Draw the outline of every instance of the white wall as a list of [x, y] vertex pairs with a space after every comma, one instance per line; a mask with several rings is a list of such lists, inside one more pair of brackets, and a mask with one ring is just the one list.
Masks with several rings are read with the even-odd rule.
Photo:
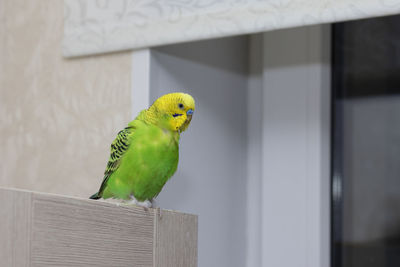
[[[330, 185], [329, 153], [330, 137], [330, 30], [329, 26], [315, 26], [273, 32], [244, 37], [238, 37], [197, 42], [161, 47], [145, 52], [134, 52], [133, 68], [149, 68], [150, 75], [141, 75], [144, 83], [133, 84], [133, 90], [141, 90], [138, 86], [148, 87], [151, 102], [163, 94], [175, 91], [182, 91], [192, 94], [196, 100], [196, 111], [190, 127], [181, 137], [180, 162], [177, 173], [167, 184], [156, 201], [161, 207], [199, 214], [199, 266], [223, 266], [329, 267], [329, 247], [330, 219], [329, 215]], [[146, 101], [146, 94], [138, 95]], [[135, 57], [143, 60], [135, 61]]]
[[330, 143], [330, 71], [330, 26], [313, 26], [265, 33], [263, 41], [263, 62], [264, 66], [263, 79], [263, 111], [262, 202], [262, 266], [287, 267], [329, 267], [329, 239], [330, 167], [329, 151]]
[[176, 91], [182, 91], [190, 94], [196, 99], [196, 108], [190, 128], [181, 135], [180, 159], [178, 171], [165, 187], [157, 199], [161, 207], [199, 214], [199, 267], [241, 267], [245, 265], [246, 193], [246, 129], [247, 97], [248, 37], [236, 37], [163, 47], [152, 50], [150, 92], [151, 102], [163, 94]]

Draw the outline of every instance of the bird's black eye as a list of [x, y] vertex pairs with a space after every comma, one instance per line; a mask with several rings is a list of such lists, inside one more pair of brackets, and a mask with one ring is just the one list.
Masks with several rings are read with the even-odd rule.
[[178, 106], [180, 109], [184, 109], [184, 105], [181, 103], [179, 103]]

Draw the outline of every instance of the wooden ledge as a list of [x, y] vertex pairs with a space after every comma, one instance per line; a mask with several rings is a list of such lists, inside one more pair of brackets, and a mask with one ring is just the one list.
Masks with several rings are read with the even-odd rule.
[[197, 216], [168, 210], [148, 209], [131, 205], [118, 205], [113, 203], [19, 190], [14, 189], [0, 188], [0, 256], [2, 266], [99, 266], [115, 267], [119, 266], [180, 267], [197, 266]]

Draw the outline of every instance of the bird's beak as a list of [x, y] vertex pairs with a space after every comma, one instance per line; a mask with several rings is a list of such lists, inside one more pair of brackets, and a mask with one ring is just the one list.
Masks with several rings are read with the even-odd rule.
[[192, 115], [187, 115], [187, 117], [185, 121], [182, 125], [179, 131], [181, 132], [185, 131], [188, 127], [192, 119]]
[[187, 115], [187, 118], [185, 124], [188, 124], [186, 125], [190, 124], [190, 123], [192, 119], [192, 115]]

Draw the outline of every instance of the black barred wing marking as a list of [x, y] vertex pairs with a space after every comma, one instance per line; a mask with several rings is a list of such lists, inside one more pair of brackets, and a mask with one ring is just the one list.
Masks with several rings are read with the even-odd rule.
[[110, 157], [106, 169], [104, 173], [104, 178], [97, 195], [101, 197], [106, 185], [109, 178], [113, 172], [118, 169], [122, 157], [127, 150], [130, 144], [130, 140], [129, 136], [133, 133], [135, 127], [126, 127], [125, 129], [120, 131], [114, 141], [112, 142], [110, 152]]

